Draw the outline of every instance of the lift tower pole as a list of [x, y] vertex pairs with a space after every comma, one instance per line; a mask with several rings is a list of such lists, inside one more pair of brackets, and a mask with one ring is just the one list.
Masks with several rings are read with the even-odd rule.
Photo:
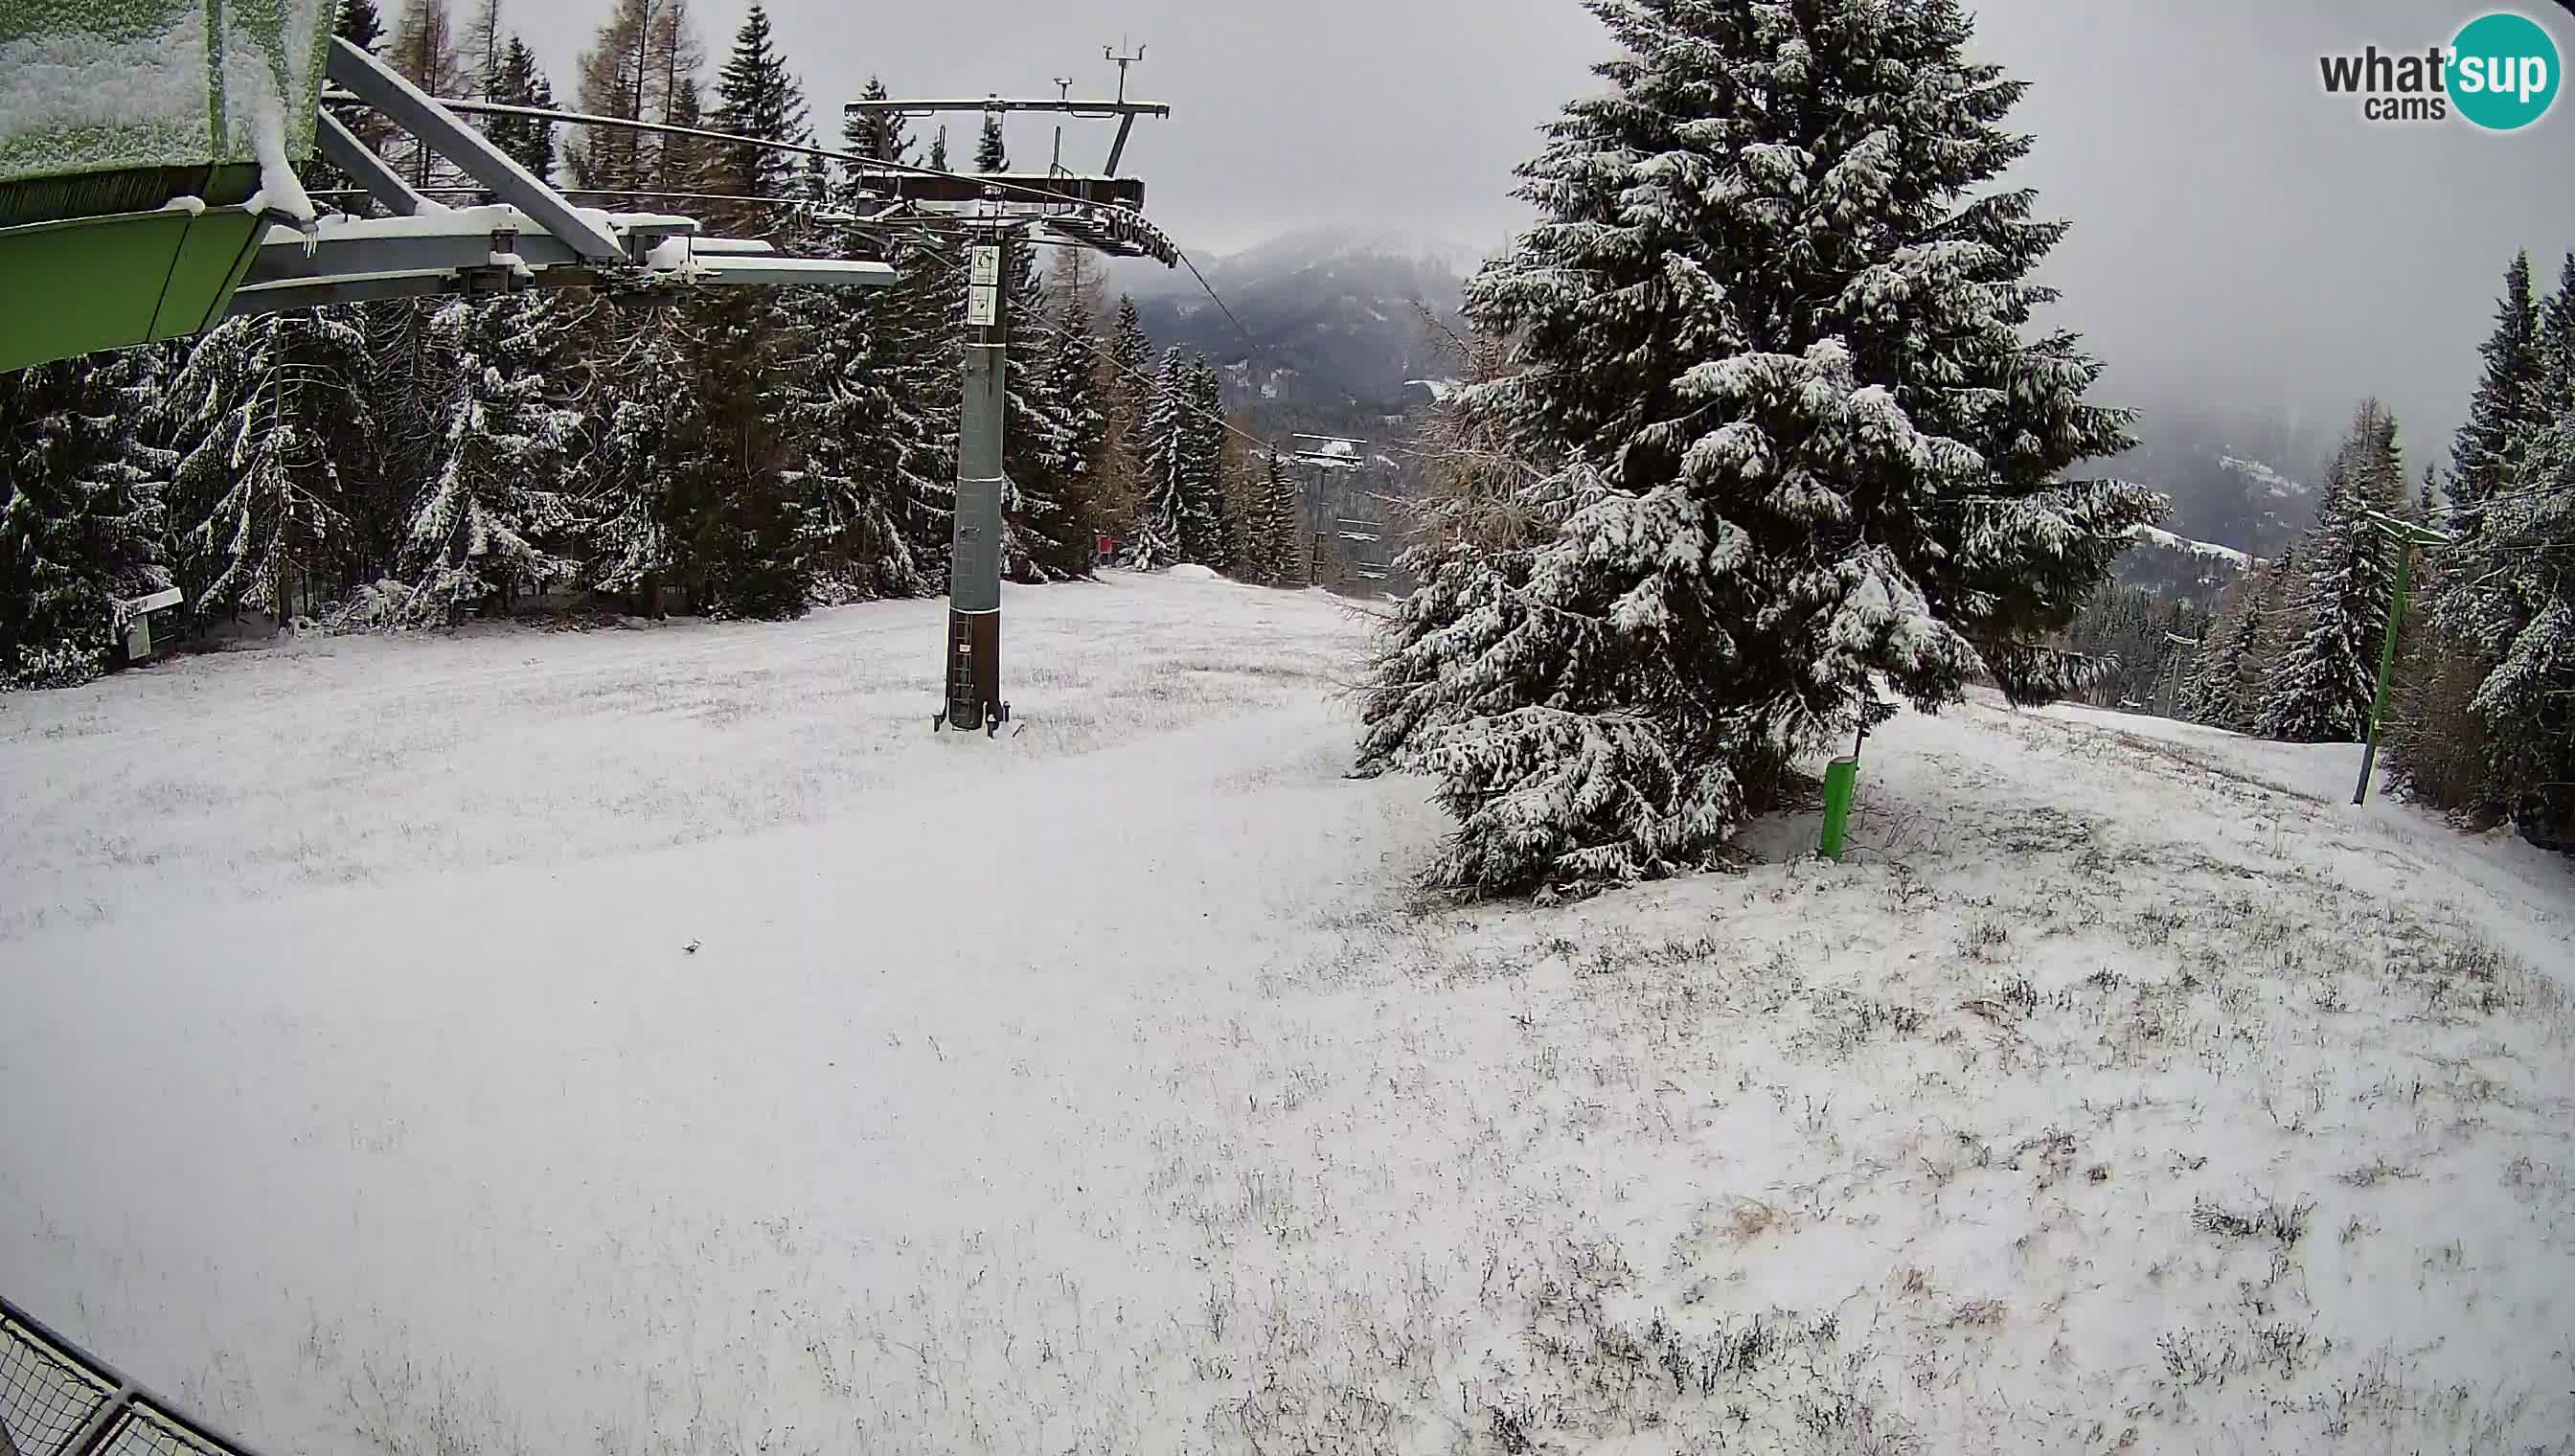
[[[1114, 175], [1135, 117], [1170, 115], [1169, 105], [1128, 99], [1122, 92], [1112, 101], [1074, 100], [1064, 80], [1055, 99], [912, 100], [889, 98], [849, 103], [850, 115], [1041, 112], [1121, 122], [1108, 173], [1069, 175], [1057, 160], [1043, 173], [947, 174], [879, 160], [858, 172], [869, 192], [892, 204], [855, 222], [891, 230], [929, 224], [920, 207], [965, 204], [973, 208], [960, 229], [937, 229], [939, 236], [966, 235], [969, 278], [949, 596], [951, 609], [944, 643], [942, 704], [933, 730], [984, 730], [991, 735], [1012, 719], [1000, 673], [1001, 591], [1010, 489], [1004, 466], [1010, 334], [1008, 281], [1017, 275], [1016, 250], [1043, 242], [1119, 257], [1148, 257], [1171, 269], [1181, 261], [1178, 247], [1143, 217], [1144, 185], [1140, 179]], [[891, 187], [879, 185], [878, 173], [899, 173]]]
[[934, 726], [994, 733], [1009, 718], [1009, 705], [1002, 700], [999, 653], [1006, 486], [1003, 456], [1006, 424], [1008, 325], [1006, 316], [1005, 251], [1016, 227], [1004, 223], [972, 233], [965, 356], [953, 533], [947, 664], [947, 707]]

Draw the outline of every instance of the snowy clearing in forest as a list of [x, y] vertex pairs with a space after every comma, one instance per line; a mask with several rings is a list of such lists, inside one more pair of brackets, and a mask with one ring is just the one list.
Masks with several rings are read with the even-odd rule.
[[1358, 620], [1327, 597], [1122, 575], [1007, 599], [1013, 736], [932, 735], [942, 603], [848, 607], [800, 623], [328, 641], [172, 662], [76, 691], [0, 698], [0, 1290], [266, 1452], [1426, 1451], [2563, 1450], [2575, 1425], [2575, 894], [2564, 863], [2505, 838], [2463, 839], [2400, 804], [2347, 805], [2356, 749], [2269, 745], [2146, 719], [1977, 704], [1869, 739], [1853, 863], [1801, 860], [1815, 816], [1785, 815], [1750, 836], [1767, 863], [1551, 907], [1425, 908], [1406, 883], [1444, 828], [1419, 780], [1346, 780]]
[[2246, 553], [2220, 545], [2184, 538], [2152, 526], [2140, 526], [2129, 529], [2129, 536], [2136, 541], [2174, 551], [2226, 561], [2239, 568], [2249, 567], [2254, 560]]

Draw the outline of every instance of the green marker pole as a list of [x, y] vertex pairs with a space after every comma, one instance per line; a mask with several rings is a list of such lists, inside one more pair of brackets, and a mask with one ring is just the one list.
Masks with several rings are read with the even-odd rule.
[[2383, 643], [2375, 691], [2366, 732], [2364, 757], [2353, 801], [2355, 807], [2365, 802], [2373, 774], [2381, 721], [2389, 694], [2393, 664], [2410, 583], [2410, 566], [2413, 543], [2398, 536], [2399, 558], [2390, 615]]
[[1828, 763], [1824, 782], [1825, 810], [1818, 851], [1824, 857], [1838, 861], [1844, 850], [1849, 815], [1854, 801], [1859, 755], [1868, 731], [1863, 727], [1857, 731], [1852, 755], [1835, 758]]
[[1855, 757], [1837, 757], [1829, 762], [1824, 781], [1825, 806], [1819, 848], [1822, 857], [1838, 861], [1842, 856], [1849, 814], [1855, 792], [1857, 761]]

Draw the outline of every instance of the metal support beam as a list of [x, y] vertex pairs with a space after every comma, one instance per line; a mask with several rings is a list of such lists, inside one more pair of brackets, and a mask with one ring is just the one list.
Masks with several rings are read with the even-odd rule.
[[416, 223], [363, 219], [322, 227], [310, 238], [291, 229], [271, 228], [244, 280], [246, 285], [376, 275], [438, 273], [498, 266], [490, 261], [495, 252], [515, 253], [531, 268], [588, 261], [569, 245], [539, 230], [533, 220], [511, 207], [464, 209], [431, 216], [456, 223], [452, 231], [421, 232]]
[[716, 256], [737, 257], [774, 255], [776, 249], [766, 240], [725, 238], [692, 237], [687, 246], [690, 256], [702, 258]]
[[330, 79], [382, 113], [484, 185], [502, 202], [527, 212], [549, 233], [595, 263], [622, 263], [630, 260], [623, 243], [452, 112], [343, 37], [331, 39], [327, 72]]
[[[533, 269], [532, 278], [519, 278], [506, 268], [489, 265], [487, 256], [477, 266], [441, 272], [346, 274], [307, 278], [292, 276], [247, 284], [236, 290], [226, 317], [241, 317], [333, 305], [401, 298], [490, 295], [527, 290], [600, 285], [602, 272], [580, 260]], [[715, 287], [774, 285], [881, 288], [897, 282], [897, 270], [884, 264], [786, 258], [726, 251], [695, 254], [688, 269], [691, 283]], [[523, 237], [520, 246], [524, 260], [531, 241]]]
[[[258, 284], [348, 276], [406, 274], [492, 267], [491, 254], [514, 253], [531, 269], [590, 262], [579, 250], [543, 230], [534, 218], [514, 207], [495, 204], [461, 209], [440, 209], [405, 219], [335, 219], [321, 223], [311, 235], [287, 228], [270, 228], [244, 282]], [[629, 250], [649, 260], [657, 246], [678, 238], [694, 253], [769, 253], [771, 245], [755, 240], [696, 239], [689, 234], [695, 223], [683, 218], [642, 214], [611, 217], [611, 235], [622, 239], [620, 263]]]
[[336, 117], [325, 111], [318, 113], [317, 141], [324, 158], [357, 181], [370, 198], [399, 218], [448, 210], [445, 204], [424, 198], [386, 164], [381, 156], [358, 140]]
[[809, 259], [714, 252], [696, 255], [691, 269], [700, 282], [717, 286], [769, 285], [848, 288], [890, 288], [897, 280], [897, 271], [888, 264], [827, 259]]
[[[416, 298], [478, 293], [496, 294], [520, 289], [568, 287], [599, 282], [599, 275], [590, 268], [547, 269], [531, 281], [513, 280], [502, 270], [489, 270], [484, 275], [426, 274], [343, 277], [311, 281], [288, 281], [237, 288], [227, 313], [228, 318], [258, 316], [273, 313], [400, 298]], [[490, 287], [476, 287], [477, 278], [489, 279]]]

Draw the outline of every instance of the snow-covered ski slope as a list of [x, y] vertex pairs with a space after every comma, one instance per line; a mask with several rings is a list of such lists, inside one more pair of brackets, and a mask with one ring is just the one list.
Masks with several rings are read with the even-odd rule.
[[1009, 597], [1015, 737], [933, 736], [939, 603], [845, 608], [798, 623], [326, 642], [172, 663], [81, 690], [0, 701], [0, 1289], [269, 1453], [483, 1453], [2564, 1450], [2575, 1427], [2574, 893], [2562, 861], [2347, 797], [2354, 750], [2282, 748], [2136, 719], [1979, 705], [1871, 737], [1853, 864], [1796, 860], [1812, 815], [1761, 826], [1761, 864], [1555, 907], [1425, 908], [1406, 882], [1443, 827], [1418, 781], [1344, 779], [1358, 624], [1328, 598], [1127, 576]]

